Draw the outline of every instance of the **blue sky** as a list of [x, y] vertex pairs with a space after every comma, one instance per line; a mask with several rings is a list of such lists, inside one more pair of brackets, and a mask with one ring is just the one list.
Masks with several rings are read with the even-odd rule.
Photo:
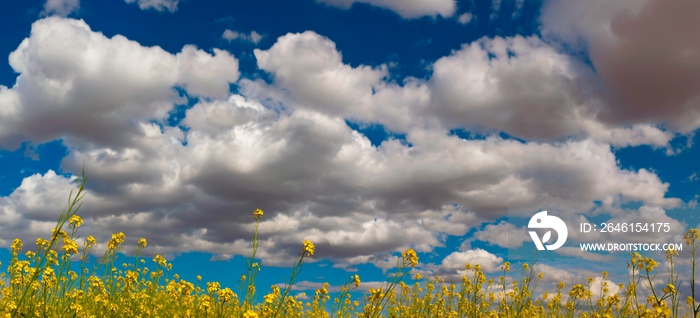
[[[254, 208], [264, 209], [260, 243], [261, 287], [283, 282], [304, 239], [317, 243], [317, 254], [303, 271], [299, 290], [313, 291], [327, 281], [335, 288], [358, 270], [366, 288], [377, 286], [403, 249], [416, 248], [422, 261], [413, 272], [458, 280], [466, 262], [479, 263], [492, 275], [505, 260], [517, 263], [528, 260], [535, 246], [527, 233], [527, 221], [538, 211], [546, 210], [567, 222], [570, 236], [563, 248], [538, 254], [540, 270], [548, 273], [542, 286], [551, 287], [556, 281], [577, 282], [616, 266], [612, 280], [624, 281], [626, 253], [581, 252], [579, 242], [680, 243], [683, 231], [698, 225], [700, 96], [700, 38], [690, 31], [700, 27], [692, 13], [700, 9], [694, 1], [596, 1], [307, 0], [301, 1], [125, 0], [51, 0], [12, 2], [3, 5], [0, 74], [0, 247], [0, 261], [10, 256], [6, 248], [16, 236], [30, 243], [38, 236], [47, 236], [74, 184], [72, 180], [84, 166], [89, 180], [82, 213], [87, 220], [82, 233], [95, 235], [103, 246], [112, 232], [123, 231], [131, 247], [142, 236], [150, 241], [144, 255], [165, 254], [185, 279], [198, 275], [233, 286], [249, 253]], [[579, 233], [579, 223], [588, 222], [666, 222], [673, 228], [669, 233]]]

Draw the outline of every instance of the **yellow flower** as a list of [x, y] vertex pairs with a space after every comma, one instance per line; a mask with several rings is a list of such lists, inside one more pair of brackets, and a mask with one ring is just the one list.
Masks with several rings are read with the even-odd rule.
[[81, 217], [77, 215], [74, 215], [70, 217], [69, 221], [69, 225], [71, 225], [77, 228], [78, 227], [80, 227], [83, 223], [83, 221]]
[[309, 240], [305, 240], [303, 243], [304, 247], [303, 251], [305, 252], [310, 256], [314, 255], [315, 251], [315, 245]]
[[329, 285], [326, 281], [321, 289], [317, 290], [317, 294], [327, 295], [329, 293], [328, 289]]
[[501, 267], [502, 270], [506, 271], [510, 271], [510, 264], [507, 260]]
[[220, 288], [220, 283], [216, 282], [207, 282], [207, 291], [211, 294], [215, 294], [219, 292]]
[[405, 250], [402, 254], [403, 259], [408, 262], [411, 267], [415, 267], [415, 266], [418, 262], [418, 258], [416, 252], [412, 249], [410, 248]]
[[419, 280], [423, 277], [419, 274], [416, 274], [414, 278], [415, 280]]
[[59, 236], [63, 238], [68, 237], [67, 233], [63, 230], [58, 230], [57, 228], [53, 228], [55, 229], [52, 229], [52, 238], [58, 238]]
[[223, 288], [219, 293], [219, 299], [224, 303], [237, 298], [237, 295], [229, 288]]
[[163, 257], [162, 255], [158, 254], [154, 257], [153, 262], [154, 262], [161, 266], [165, 267], [167, 262]]
[[112, 237], [108, 243], [108, 249], [109, 251], [113, 251], [117, 249], [122, 243], [124, 243], [125, 238], [125, 234], [123, 232], [120, 232], [112, 234]]
[[260, 220], [264, 213], [263, 210], [259, 209], [257, 209], [253, 212], [255, 220]]
[[691, 228], [685, 233], [683, 237], [687, 245], [691, 245], [695, 242], [699, 240], [700, 240], [700, 231], [696, 228]]
[[23, 244], [21, 240], [19, 238], [15, 238], [13, 241], [13, 243], [11, 245], [11, 249], [13, 253], [16, 253], [23, 249]]
[[50, 244], [50, 242], [49, 241], [42, 238], [37, 238], [36, 243], [36, 244], [38, 248], [42, 248], [46, 246], [47, 248]]
[[64, 238], [63, 241], [63, 250], [68, 254], [78, 254], [78, 247], [77, 243], [73, 240], [69, 238]]
[[665, 293], [676, 294], [676, 290], [674, 285], [672, 284], [667, 284], [667, 288], [664, 289], [664, 291]]
[[670, 260], [675, 256], [679, 255], [678, 251], [674, 248], [672, 248], [667, 250], [666, 249], [665, 255], [666, 253], [666, 259], [669, 260]]
[[249, 309], [249, 310], [246, 311], [243, 317], [246, 318], [258, 318], [258, 314], [254, 312], [255, 311]]
[[356, 289], [357, 288], [359, 287], [361, 282], [360, 281], [359, 275], [354, 275], [353, 277], [353, 281], [355, 285]]
[[97, 245], [97, 243], [94, 237], [90, 235], [89, 234], [86, 238], [86, 242], [88, 243], [88, 248], [92, 248], [90, 247]]
[[138, 246], [141, 248], [145, 248], [147, 245], [147, 240], [144, 238], [140, 238], [138, 241]]

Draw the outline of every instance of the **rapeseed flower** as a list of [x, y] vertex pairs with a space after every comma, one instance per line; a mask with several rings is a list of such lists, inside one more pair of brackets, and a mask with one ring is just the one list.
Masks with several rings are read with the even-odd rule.
[[144, 238], [140, 238], [138, 241], [138, 247], [142, 248], [142, 249], [146, 247], [147, 245], [147, 240]]
[[22, 241], [18, 238], [15, 238], [12, 243], [11, 245], [11, 249], [12, 253], [16, 253], [15, 254], [22, 250], [23, 246], [23, 245]]
[[261, 218], [264, 214], [263, 210], [259, 209], [257, 209], [253, 212], [255, 220], [260, 220]]
[[70, 225], [75, 228], [77, 228], [81, 226], [84, 222], [82, 218], [81, 217], [77, 215], [74, 215], [70, 217], [69, 221], [69, 225]]
[[306, 240], [303, 242], [304, 248], [304, 252], [306, 252], [309, 257], [314, 255], [315, 251], [315, 246], [310, 240]]
[[405, 261], [407, 261], [412, 268], [418, 263], [418, 258], [416, 253], [413, 249], [409, 248], [402, 252], [402, 256]]
[[110, 251], [114, 251], [118, 249], [119, 248], [120, 250], [120, 245], [123, 244], [126, 236], [123, 232], [119, 232], [112, 234], [111, 238], [108, 242], [108, 250]]

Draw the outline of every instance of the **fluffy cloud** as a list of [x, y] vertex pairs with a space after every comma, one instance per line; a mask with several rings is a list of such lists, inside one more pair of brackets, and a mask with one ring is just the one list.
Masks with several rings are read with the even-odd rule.
[[405, 18], [417, 18], [423, 16], [430, 16], [435, 17], [438, 15], [445, 17], [449, 17], [453, 15], [456, 9], [456, 5], [455, 1], [449, 0], [316, 0], [330, 5], [346, 9], [350, 8], [355, 3], [364, 3], [375, 6], [388, 9], [393, 11]]
[[342, 63], [342, 56], [335, 48], [335, 43], [311, 31], [298, 34], [289, 34], [279, 38], [277, 42], [267, 51], [256, 49], [254, 52], [259, 68], [274, 74], [276, 82], [281, 86], [290, 91], [299, 102], [313, 109], [322, 111], [329, 114], [339, 116], [351, 115], [351, 108], [357, 109], [356, 113], [366, 113], [372, 111], [371, 99], [373, 86], [380, 85], [381, 79], [387, 75], [386, 67], [374, 68], [364, 66], [353, 68]]
[[478, 248], [465, 251], [456, 251], [446, 256], [439, 264], [431, 263], [426, 264], [415, 271], [426, 277], [438, 276], [445, 279], [445, 281], [459, 281], [468, 273], [464, 266], [468, 263], [473, 266], [477, 264], [481, 266], [481, 270], [486, 273], [492, 273], [497, 271], [504, 262], [503, 258], [497, 256], [483, 249]]
[[[226, 87], [238, 78], [237, 61], [226, 52], [215, 50], [213, 56], [188, 45], [176, 56], [156, 47], [147, 48], [118, 35], [110, 39], [93, 31], [82, 21], [53, 18], [36, 21], [30, 35], [11, 56], [11, 66], [20, 74], [13, 88], [0, 87], [0, 140], [3, 146], [14, 146], [27, 139], [38, 142], [62, 138], [70, 153], [62, 162], [63, 171], [78, 172], [84, 166], [90, 179], [83, 215], [89, 218], [85, 234], [95, 234], [104, 242], [113, 231], [125, 231], [128, 238], [149, 237], [149, 253], [173, 254], [193, 250], [212, 252], [217, 260], [248, 253], [253, 209], [264, 208], [259, 255], [267, 264], [286, 264], [308, 238], [317, 243], [318, 257], [332, 257], [345, 267], [371, 262], [382, 268], [391, 258], [389, 253], [411, 247], [426, 253], [444, 244], [447, 235], [463, 235], [474, 227], [507, 214], [524, 216], [541, 207], [554, 208], [569, 216], [593, 208], [593, 200], [612, 204], [629, 201], [675, 204], [677, 200], [664, 197], [669, 186], [651, 171], [620, 170], [609, 144], [591, 139], [572, 139], [554, 143], [537, 141], [525, 142], [493, 136], [480, 140], [464, 140], [449, 134], [437, 107], [431, 111], [431, 90], [440, 85], [414, 79], [401, 85], [385, 82], [386, 67], [347, 66], [331, 41], [311, 32], [283, 36], [269, 51], [255, 50], [260, 68], [274, 74], [275, 83], [269, 86], [247, 80], [242, 95], [228, 95]], [[45, 208], [54, 206], [59, 212], [72, 185], [69, 179], [50, 172], [25, 179], [22, 187], [0, 201], [0, 212], [12, 227], [0, 228], [0, 238], [6, 243], [16, 235], [33, 242], [34, 236], [51, 230]], [[346, 124], [345, 117], [358, 117], [406, 129], [406, 142], [387, 140], [377, 147]], [[183, 86], [189, 93], [206, 97], [188, 110], [182, 123], [188, 131], [151, 122], [163, 118], [178, 100], [172, 86]], [[453, 253], [439, 267], [452, 271], [465, 260], [480, 261], [491, 270], [500, 259], [483, 251]], [[555, 54], [519, 39], [511, 42], [543, 55], [541, 65], [558, 65]], [[276, 102], [290, 108], [283, 112], [271, 108]], [[417, 114], [433, 114], [424, 123]], [[544, 70], [559, 75], [560, 68], [552, 67]]]
[[211, 55], [190, 45], [186, 45], [181, 52], [177, 54], [177, 61], [179, 68], [179, 73], [178, 84], [182, 85], [190, 94], [199, 96], [223, 99], [229, 95], [229, 83], [233, 83], [237, 81], [239, 76], [238, 67], [238, 60], [227, 52], [219, 49], [214, 49], [214, 56]]
[[128, 3], [133, 3], [137, 2], [140, 9], [145, 10], [150, 9], [154, 9], [160, 11], [168, 10], [169, 12], [173, 12], [177, 11], [177, 7], [180, 0], [124, 0]]
[[[481, 39], [433, 63], [433, 76], [427, 80], [407, 78], [402, 85], [386, 81], [389, 68], [385, 65], [352, 67], [343, 63], [341, 53], [337, 51], [333, 41], [309, 31], [300, 34], [287, 34], [268, 50], [255, 50], [258, 67], [273, 74], [278, 96], [290, 95], [283, 101], [290, 107], [311, 109], [335, 116], [341, 116], [367, 122], [380, 122], [390, 130], [404, 132], [416, 128], [447, 129], [460, 128], [487, 133], [503, 131], [526, 140], [557, 141], [569, 138], [588, 138], [621, 146], [647, 144], [666, 147], [673, 134], [646, 123], [627, 126], [608, 125], [597, 118], [601, 109], [600, 88], [593, 72], [570, 56], [563, 54], [536, 37], [524, 37]], [[261, 87], [254, 87], [252, 91], [260, 91]]]
[[503, 131], [518, 137], [531, 140], [555, 140], [570, 136], [591, 136], [598, 140], [624, 145], [645, 143], [663, 146], [673, 136], [651, 126], [617, 127], [604, 125], [597, 120], [596, 113], [600, 111], [599, 88], [592, 72], [571, 57], [559, 52], [536, 37], [517, 37], [485, 39], [464, 46], [459, 50], [435, 62], [433, 76], [429, 81], [435, 104], [424, 112], [438, 117], [447, 128], [464, 127], [470, 130]]
[[688, 32], [700, 27], [700, 23], [692, 13], [700, 10], [700, 3], [690, 0], [677, 0], [669, 1], [652, 0], [648, 1], [592, 1], [585, 4], [575, 1], [551, 1], [542, 9], [542, 34], [550, 38], [581, 46], [588, 50], [601, 82], [608, 89], [604, 99], [606, 106], [601, 114], [603, 121], [610, 124], [650, 123], [664, 124], [670, 129], [683, 133], [688, 133], [700, 127], [700, 60], [700, 36], [695, 32]]
[[[227, 102], [203, 102], [190, 109], [186, 122], [191, 128], [184, 147], [177, 128], [161, 129], [153, 124], [141, 124], [145, 135], [140, 137], [139, 148], [116, 150], [100, 147], [88, 147], [71, 139], [66, 142], [71, 150], [63, 165], [68, 171], [78, 171], [84, 164], [90, 178], [89, 194], [83, 212], [94, 219], [93, 230], [104, 234], [125, 229], [129, 237], [148, 236], [153, 243], [151, 252], [174, 253], [190, 250], [202, 250], [225, 256], [247, 252], [252, 209], [262, 206], [267, 212], [261, 229], [261, 257], [269, 264], [281, 264], [298, 250], [300, 242], [308, 238], [318, 243], [318, 256], [346, 259], [348, 265], [381, 261], [367, 256], [414, 246], [424, 252], [443, 244], [439, 234], [462, 235], [484, 219], [497, 217], [506, 205], [533, 206], [546, 203], [563, 209], [567, 207], [589, 208], [591, 200], [605, 200], [606, 196], [658, 201], [667, 189], [652, 173], [619, 171], [609, 148], [589, 142], [571, 144], [562, 148], [495, 139], [468, 141], [445, 135], [408, 136], [413, 150], [397, 142], [386, 142], [379, 148], [372, 147], [367, 139], [351, 130], [342, 120], [302, 111], [280, 116], [236, 96]], [[5, 214], [21, 216], [28, 222], [36, 218], [27, 206], [5, 205]], [[18, 189], [11, 197], [17, 202], [32, 201], [27, 190]], [[61, 188], [51, 183], [44, 187], [66, 194], [70, 188], [66, 180]], [[34, 183], [48, 182], [59, 177], [49, 174], [32, 178]], [[472, 208], [476, 213], [453, 207], [444, 202], [455, 202]], [[65, 201], [56, 195], [54, 207]], [[567, 151], [582, 159], [572, 161]], [[552, 178], [551, 174], [563, 174], [562, 178]]]
[[222, 35], [222, 38], [227, 40], [230, 41], [237, 39], [239, 39], [251, 42], [255, 44], [259, 43], [263, 36], [255, 31], [251, 31], [250, 35], [243, 33], [226, 29]]
[[84, 21], [52, 17], [34, 22], [30, 37], [24, 40], [10, 56], [10, 64], [19, 75], [15, 86], [11, 90], [0, 86], [0, 98], [3, 102], [2, 121], [5, 125], [0, 130], [0, 145], [12, 149], [16, 148], [22, 139], [43, 142], [68, 135], [73, 135], [113, 147], [134, 146], [135, 136], [142, 132], [138, 122], [162, 119], [179, 99], [172, 87], [181, 86], [187, 89], [191, 94], [214, 98], [227, 96], [229, 83], [237, 81], [239, 74], [237, 60], [227, 52], [214, 49], [214, 57], [189, 45], [176, 55], [172, 55], [158, 47], [144, 47], [119, 35], [109, 38], [97, 32], [93, 32]]
[[503, 247], [510, 248], [516, 248], [522, 246], [522, 243], [530, 239], [525, 228], [517, 228], [511, 223], [503, 221], [497, 224], [489, 224], [482, 230], [475, 233], [473, 238]]
[[78, 10], [80, 6], [80, 0], [46, 0], [44, 7], [44, 14], [55, 14], [61, 16], [66, 16]]
[[[331, 115], [355, 119], [366, 122], [379, 122], [385, 125], [388, 129], [396, 131], [407, 131], [411, 126], [422, 125], [420, 118], [413, 117], [412, 109], [423, 108], [429, 102], [430, 92], [421, 80], [410, 78], [406, 79], [403, 86], [383, 81], [388, 75], [388, 68], [385, 64], [375, 67], [364, 66], [352, 67], [343, 63], [341, 53], [337, 51], [332, 41], [313, 32], [309, 31], [303, 33], [289, 34], [282, 37], [268, 50], [254, 50], [260, 69], [270, 72], [274, 75], [276, 86], [271, 87], [257, 82], [241, 82], [244, 90], [250, 92], [278, 89], [274, 94], [288, 107], [309, 109]], [[259, 98], [268, 98], [271, 92], [266, 92]]]
[[471, 22], [473, 18], [473, 15], [470, 13], [466, 13], [459, 15], [458, 19], [457, 19], [460, 24], [467, 24]]

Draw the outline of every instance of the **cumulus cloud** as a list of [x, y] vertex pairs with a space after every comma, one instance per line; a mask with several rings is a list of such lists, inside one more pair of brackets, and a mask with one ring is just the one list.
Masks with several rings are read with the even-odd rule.
[[135, 136], [143, 133], [138, 122], [163, 119], [179, 98], [173, 87], [182, 86], [192, 94], [208, 98], [227, 97], [228, 85], [238, 79], [238, 61], [227, 52], [215, 49], [213, 56], [192, 46], [186, 46], [175, 56], [157, 47], [144, 47], [119, 35], [109, 38], [98, 32], [93, 32], [84, 21], [52, 17], [34, 22], [31, 33], [10, 56], [10, 64], [19, 75], [13, 88], [0, 87], [0, 99], [3, 103], [2, 118], [3, 126], [0, 130], [0, 145], [14, 150], [24, 138], [41, 143], [68, 135], [80, 136], [85, 139], [114, 147], [134, 146]]
[[[260, 68], [275, 75], [272, 86], [245, 80], [239, 94], [229, 94], [227, 87], [239, 77], [237, 59], [218, 49], [212, 55], [188, 45], [175, 56], [157, 47], [144, 47], [121, 36], [109, 38], [91, 30], [83, 21], [49, 18], [35, 22], [31, 33], [10, 56], [10, 64], [19, 74], [15, 87], [0, 87], [0, 145], [13, 148], [26, 139], [37, 143], [62, 138], [69, 154], [61, 163], [62, 170], [76, 173], [84, 166], [90, 180], [83, 214], [93, 220], [86, 232], [106, 241], [113, 231], [125, 231], [128, 238], [149, 237], [149, 253], [174, 254], [194, 250], [213, 253], [215, 260], [248, 253], [253, 209], [264, 208], [259, 255], [267, 265], [286, 265], [307, 238], [317, 243], [317, 257], [333, 257], [341, 267], [371, 262], [381, 268], [393, 260], [391, 253], [411, 247], [427, 253], [444, 244], [448, 235], [462, 236], [478, 225], [506, 215], [527, 216], [540, 207], [554, 208], [569, 216], [593, 208], [593, 201], [616, 203], [632, 201], [674, 204], [677, 200], [665, 197], [669, 185], [651, 171], [620, 169], [608, 143], [590, 138], [572, 139], [559, 142], [521, 141], [491, 136], [482, 140], [466, 140], [450, 135], [431, 90], [440, 85], [416, 78], [401, 84], [386, 83], [387, 67], [347, 66], [331, 41], [311, 32], [283, 36], [268, 50], [254, 50]], [[22, 187], [0, 200], [0, 211], [9, 228], [0, 228], [0, 238], [6, 243], [16, 235], [33, 242], [33, 235], [50, 230], [45, 207], [61, 207], [73, 185], [69, 179], [51, 172], [25, 179]], [[348, 116], [406, 129], [406, 143], [390, 138], [377, 147], [345, 123]], [[568, 68], [566, 61], [534, 40], [518, 39], [511, 44], [541, 53], [541, 64], [524, 62], [524, 70], [549, 65], [544, 71], [558, 76]], [[465, 261], [479, 262], [491, 271], [502, 260], [484, 250], [454, 252], [435, 269], [454, 272]], [[159, 124], [178, 100], [175, 85], [204, 98], [186, 111], [182, 124], [188, 130]], [[269, 104], [280, 103], [289, 108], [279, 112]], [[506, 40], [494, 40], [492, 45], [508, 45]], [[431, 114], [424, 123], [417, 114]], [[499, 127], [499, 119], [492, 118], [492, 125]]]
[[500, 257], [480, 248], [464, 251], [459, 251], [453, 252], [448, 255], [438, 263], [426, 263], [413, 271], [427, 277], [438, 276], [446, 281], [461, 281], [461, 278], [467, 274], [465, 264], [477, 265], [481, 266], [481, 270], [485, 273], [492, 273], [498, 271], [504, 260]]
[[228, 29], [226, 29], [222, 35], [222, 38], [230, 41], [238, 39], [251, 42], [255, 44], [259, 43], [264, 36], [253, 30], [250, 34], [241, 33], [237, 31], [233, 31]]
[[[117, 151], [100, 147], [85, 147], [68, 141], [71, 152], [62, 164], [66, 170], [77, 171], [84, 164], [92, 185], [83, 211], [94, 219], [94, 231], [105, 234], [124, 229], [129, 237], [148, 236], [154, 247], [150, 252], [171, 253], [192, 250], [208, 251], [224, 257], [247, 252], [252, 209], [262, 206], [267, 212], [261, 228], [261, 256], [267, 264], [282, 264], [298, 251], [300, 242], [307, 238], [317, 243], [317, 256], [345, 259], [350, 266], [367, 262], [381, 264], [381, 260], [368, 256], [415, 246], [418, 250], [427, 251], [444, 244], [439, 234], [463, 235], [473, 226], [500, 213], [499, 207], [510, 202], [534, 206], [543, 202], [554, 205], [587, 207], [592, 199], [602, 199], [610, 192], [634, 197], [641, 174], [600, 170], [599, 154], [585, 155], [583, 145], [570, 145], [579, 155], [590, 158], [590, 165], [562, 160], [562, 169], [581, 169], [580, 180], [572, 173], [565, 179], [572, 193], [567, 194], [561, 183], [540, 172], [514, 173], [498, 163], [509, 158], [522, 158], [519, 163], [508, 159], [517, 171], [528, 171], [537, 166], [543, 173], [557, 159], [541, 162], [547, 155], [534, 159], [522, 155], [549, 148], [531, 149], [517, 142], [493, 139], [469, 142], [445, 135], [443, 145], [435, 144], [436, 136], [411, 141], [423, 154], [409, 152], [405, 145], [389, 143], [377, 149], [371, 146], [366, 138], [349, 129], [342, 121], [311, 113], [296, 112], [288, 117], [277, 118], [271, 111], [259, 111], [243, 106], [242, 115], [253, 110], [263, 119], [231, 122], [231, 128], [199, 132], [196, 127], [210, 120], [227, 117], [203, 110], [187, 136], [188, 143], [185, 147], [170, 129], [163, 131], [153, 124], [143, 124], [142, 148]], [[34, 219], [24, 215], [25, 207], [8, 205], [6, 213]], [[652, 178], [648, 188], [656, 188], [662, 197], [666, 188]], [[25, 191], [17, 190], [16, 201], [30, 201]], [[453, 207], [443, 202], [457, 202], [476, 211]], [[237, 105], [228, 105], [231, 117], [238, 117]], [[220, 103], [200, 103], [196, 107], [223, 107]], [[459, 150], [447, 157], [437, 149]], [[51, 188], [66, 195], [70, 186]], [[581, 195], [573, 192], [591, 187]], [[65, 201], [57, 196], [55, 206]]]
[[229, 95], [229, 83], [233, 83], [237, 81], [240, 74], [238, 70], [238, 60], [227, 52], [219, 49], [214, 49], [214, 55], [213, 56], [191, 45], [186, 45], [181, 52], [176, 55], [179, 68], [179, 73], [178, 84], [182, 85], [190, 94], [199, 96], [224, 99]]
[[[589, 138], [619, 146], [649, 144], [660, 147], [667, 146], [674, 134], [650, 124], [622, 125], [608, 125], [597, 118], [601, 108], [601, 100], [597, 97], [601, 90], [592, 71], [573, 58], [558, 51], [536, 37], [523, 37], [484, 39], [464, 45], [461, 49], [434, 62], [432, 77], [426, 80], [407, 77], [401, 85], [386, 80], [389, 74], [387, 65], [352, 67], [342, 62], [342, 54], [337, 51], [332, 41], [313, 32], [283, 35], [269, 50], [255, 50], [259, 68], [273, 74], [278, 96], [289, 95], [285, 100], [286, 105], [296, 108], [301, 107], [367, 122], [380, 122], [393, 131], [405, 132], [414, 128], [449, 129], [458, 128], [489, 133], [503, 131], [525, 140], [560, 141], [569, 138]], [[254, 91], [271, 90], [265, 84], [244, 82]]]
[[47, 15], [55, 14], [61, 16], [67, 16], [70, 14], [78, 11], [80, 7], [80, 0], [47, 0], [44, 4], [44, 9], [43, 13]]
[[465, 13], [458, 16], [457, 21], [461, 24], [468, 24], [472, 21], [473, 17], [474, 16], [470, 13]]
[[551, 1], [543, 8], [541, 18], [543, 35], [587, 49], [601, 82], [607, 89], [608, 94], [604, 96], [605, 106], [601, 115], [604, 122], [613, 124], [650, 123], [665, 124], [668, 128], [681, 133], [688, 133], [700, 127], [700, 43], [700, 38], [697, 33], [687, 31], [699, 28], [700, 24], [692, 13], [700, 10], [700, 5], [696, 0], [652, 1], [594, 1], [584, 4], [574, 1]]
[[475, 233], [473, 237], [476, 239], [495, 245], [508, 248], [516, 248], [522, 246], [522, 243], [530, 239], [525, 228], [517, 228], [511, 223], [503, 221], [496, 224], [489, 224], [482, 230]]
[[180, 0], [124, 0], [128, 3], [133, 3], [138, 2], [139, 8], [143, 10], [152, 9], [159, 11], [163, 11], [168, 10], [169, 12], [173, 12], [177, 11], [177, 7]]
[[438, 60], [433, 65], [433, 76], [429, 81], [435, 105], [424, 113], [436, 115], [447, 128], [464, 127], [471, 130], [502, 131], [529, 140], [554, 140], [569, 136], [589, 136], [599, 140], [621, 145], [651, 144], [659, 146], [665, 146], [673, 135], [650, 126], [617, 127], [605, 125], [598, 121], [596, 113], [600, 110], [599, 88], [592, 72], [573, 58], [558, 51], [538, 38], [517, 36], [510, 38], [483, 39], [465, 46], [449, 55]]
[[430, 16], [435, 17], [439, 15], [445, 17], [449, 17], [453, 15], [456, 9], [456, 5], [455, 1], [449, 0], [316, 0], [326, 4], [346, 9], [350, 8], [355, 3], [363, 3], [391, 10], [397, 13], [404, 18], [410, 19], [425, 16]]
[[[410, 109], [427, 103], [429, 99], [429, 91], [419, 80], [407, 79], [404, 86], [387, 83], [383, 80], [388, 74], [388, 68], [385, 64], [375, 67], [364, 66], [352, 67], [342, 62], [342, 54], [336, 50], [335, 45], [332, 41], [311, 31], [301, 33], [283, 35], [269, 50], [254, 50], [259, 68], [273, 74], [277, 86], [290, 96], [283, 99], [287, 107], [310, 109], [334, 116], [340, 116], [370, 122], [381, 122], [392, 130], [404, 131], [410, 126], [412, 121]], [[243, 86], [260, 91], [259, 83], [251, 83], [247, 86], [244, 81]]]

